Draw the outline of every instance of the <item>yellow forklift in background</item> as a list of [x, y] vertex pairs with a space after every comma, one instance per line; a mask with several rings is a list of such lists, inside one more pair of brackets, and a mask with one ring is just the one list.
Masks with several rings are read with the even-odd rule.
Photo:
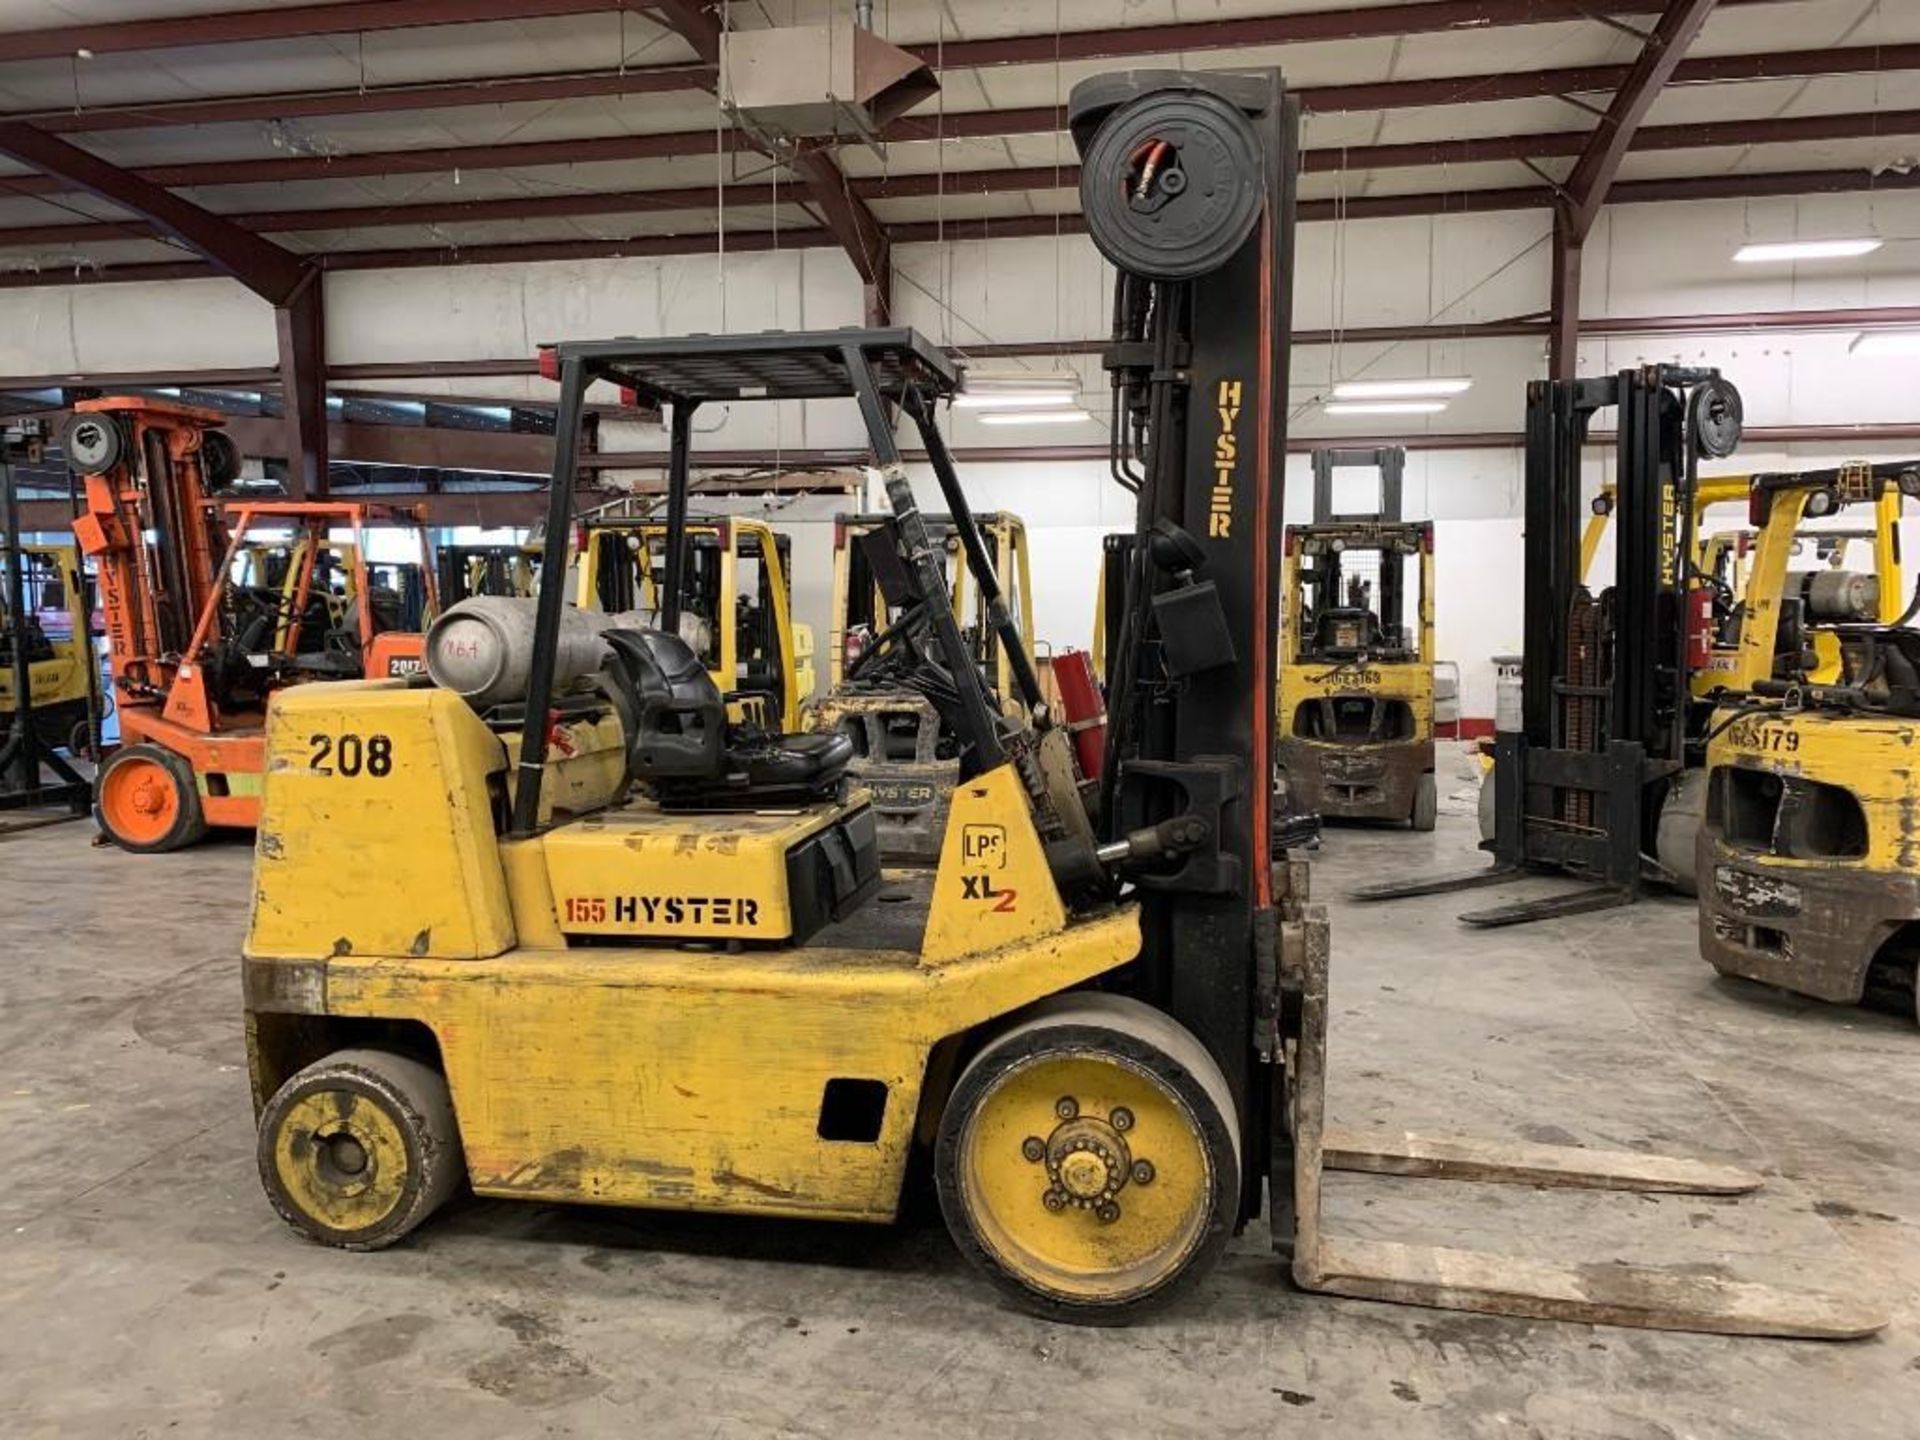
[[[1697, 479], [1692, 508], [1692, 535], [1704, 545], [1711, 534], [1705, 527], [1707, 512], [1717, 506], [1732, 505], [1747, 506], [1749, 476], [1742, 475], [1702, 476]], [[1610, 482], [1603, 485], [1590, 504], [1590, 515], [1580, 537], [1579, 572], [1583, 583], [1593, 584], [1593, 568], [1611, 524], [1617, 502], [1616, 486]]]
[[[1751, 474], [1698, 476], [1690, 508], [1693, 561], [1683, 570], [1688, 653], [1688, 682], [1695, 732], [1704, 729], [1712, 698], [1733, 686], [1741, 652], [1746, 590], [1754, 571], [1762, 531], [1754, 524]], [[1899, 496], [1883, 495], [1874, 503], [1872, 528], [1820, 528], [1820, 515], [1800, 513], [1783, 538], [1776, 532], [1773, 553], [1785, 558], [1810, 555], [1818, 564], [1785, 572], [1782, 583], [1795, 599], [1796, 613], [1812, 617], [1800, 636], [1811, 652], [1809, 677], [1823, 681], [1839, 673], [1839, 643], [1831, 627], [1835, 621], [1892, 620], [1904, 602], [1898, 530]], [[1660, 878], [1682, 895], [1696, 894], [1697, 839], [1706, 801], [1704, 751], [1694, 743], [1686, 767], [1672, 776], [1660, 797], [1650, 856], [1660, 865]], [[1582, 585], [1592, 585], [1594, 561], [1610, 529], [1617, 493], [1611, 482], [1594, 499], [1581, 537], [1578, 561]], [[1479, 825], [1484, 848], [1493, 848], [1496, 836], [1496, 792], [1489, 759], [1479, 798]], [[1714, 509], [1737, 504], [1746, 526], [1707, 528]], [[1870, 546], [1871, 571], [1848, 571], [1849, 547], [1859, 542]]]
[[13, 654], [16, 633], [24, 633], [34, 731], [44, 749], [64, 748], [76, 756], [90, 756], [97, 747], [92, 717], [99, 704], [98, 660], [92, 637], [88, 584], [79, 551], [73, 544], [22, 543], [17, 552], [0, 544], [0, 571], [11, 571], [16, 552], [19, 557], [23, 626], [13, 626], [7, 587], [0, 587], [0, 738], [9, 733], [16, 708]]
[[[1297, 108], [1266, 72], [1118, 74], [1081, 82], [1068, 105], [1092, 237], [1119, 273], [1109, 365], [1126, 422], [1115, 429], [1114, 473], [1138, 484], [1139, 547], [1128, 580], [1097, 801], [1090, 807], [1021, 637], [995, 603], [1021, 714], [998, 707], [965, 638], [895, 436], [896, 407], [919, 432], [975, 584], [997, 601], [1000, 581], [934, 416], [960, 379], [944, 350], [906, 328], [562, 343], [547, 368], [561, 377], [546, 566], [564, 566], [585, 393], [600, 381], [626, 386], [671, 416], [669, 555], [679, 553], [694, 415], [705, 404], [852, 398], [893, 515], [894, 552], [951, 683], [963, 767], [938, 867], [882, 885], [870, 797], [847, 779], [852, 745], [837, 734], [775, 738], [727, 723], [722, 692], [677, 631], [678, 588], [666, 587], [659, 628], [628, 629], [565, 605], [557, 585], [532, 602], [468, 601], [435, 624], [426, 679], [297, 687], [276, 698], [243, 986], [261, 1182], [284, 1219], [320, 1243], [368, 1250], [400, 1240], [461, 1184], [501, 1198], [877, 1222], [897, 1216], [912, 1168], [925, 1164], [958, 1249], [1011, 1298], [1055, 1319], [1114, 1324], [1192, 1289], [1236, 1232], [1265, 1209], [1298, 1284], [1313, 1291], [1531, 1316], [1760, 1334], [1851, 1337], [1886, 1324], [1872, 1301], [1727, 1281], [1701, 1270], [1550, 1261], [1330, 1234], [1319, 1205], [1325, 1168], [1738, 1194], [1761, 1177], [1724, 1167], [1532, 1145], [1450, 1146], [1406, 1136], [1384, 1149], [1324, 1123], [1329, 935], [1301, 862], [1271, 849], [1268, 783], [1277, 644]], [[317, 734], [368, 759], [350, 772], [307, 763]]]
[[441, 545], [434, 554], [439, 601], [444, 608], [474, 595], [530, 599], [537, 591], [541, 546], [531, 541], [520, 544], [474, 545]]
[[[1813, 683], [1831, 683], [1840, 676], [1842, 661], [1840, 627], [1872, 622], [1895, 623], [1905, 601], [1899, 536], [1900, 494], [1891, 486], [1873, 502], [1871, 528], [1826, 527], [1823, 520], [1838, 512], [1823, 499], [1791, 516], [1784, 509], [1761, 520], [1754, 475], [1702, 477], [1695, 505], [1696, 551], [1688, 597], [1694, 663], [1688, 685], [1704, 725], [1707, 708], [1730, 692], [1743, 694], [1756, 673], [1754, 657], [1774, 647], [1796, 646], [1793, 661]], [[1707, 754], [1698, 744], [1689, 751], [1690, 766], [1670, 784], [1658, 817], [1655, 854], [1680, 894], [1699, 893], [1698, 838], [1707, 802]], [[1733, 489], [1748, 509], [1748, 526], [1701, 533], [1702, 522], [1709, 507], [1731, 502]], [[1867, 546], [1868, 570], [1846, 568], [1855, 544]], [[1768, 485], [1789, 491], [1799, 488], [1790, 476], [1773, 475]], [[1792, 629], [1780, 628], [1777, 618], [1784, 604], [1795, 620]], [[1792, 566], [1802, 556], [1815, 563]]]
[[[1286, 526], [1283, 589], [1285, 649], [1277, 695], [1277, 782], [1291, 806], [1330, 819], [1407, 820], [1415, 831], [1432, 831], [1438, 814], [1434, 764], [1433, 525], [1401, 520], [1405, 450], [1324, 448], [1313, 451], [1314, 504], [1312, 524]], [[1366, 468], [1379, 472], [1378, 509], [1362, 513], [1336, 513], [1333, 507], [1334, 472], [1341, 468]]]
[[[689, 517], [684, 524], [685, 550], [679, 573], [679, 631], [736, 709], [750, 707], [763, 727], [775, 734], [795, 734], [803, 728], [802, 711], [815, 690], [812, 629], [792, 620], [791, 539], [760, 520], [743, 517]], [[598, 513], [587, 517], [579, 530], [577, 601], [581, 607], [609, 614], [637, 612], [656, 625], [663, 610], [662, 598], [676, 571], [668, 559], [669, 524], [661, 520]]]
[[[232, 582], [239, 603], [276, 604], [279, 614], [273, 637], [274, 648], [285, 651], [299, 628], [311, 635], [353, 626], [359, 600], [356, 589], [363, 575], [377, 633], [422, 634], [444, 602], [427, 585], [425, 530], [420, 531], [418, 543], [424, 559], [412, 562], [364, 562], [358, 541], [298, 532], [284, 540], [257, 540], [240, 546], [235, 555]], [[405, 669], [417, 668], [417, 657], [404, 657]], [[298, 598], [304, 589], [304, 609]]]
[[[1920, 955], [1920, 779], [1909, 754], [1920, 731], [1920, 596], [1909, 600], [1898, 586], [1898, 511], [1902, 498], [1920, 496], [1920, 463], [1907, 460], [1752, 478], [1753, 513], [1759, 530], [1737, 643], [1719, 674], [1724, 692], [1707, 735], [1705, 818], [1697, 837], [1702, 956], [1717, 970], [1831, 1001], [1854, 1004], [1872, 993], [1898, 995], [1909, 1010], [1916, 1007], [1915, 967]], [[1806, 518], [1825, 518], [1857, 504], [1873, 506], [1880, 576], [1868, 576], [1833, 568], [1796, 573], [1788, 567]]]
[[[845, 735], [855, 747], [850, 771], [873, 795], [883, 859], [892, 862], [931, 864], [939, 858], [964, 744], [955, 723], [952, 672], [928, 651], [928, 616], [896, 555], [899, 540], [892, 515], [856, 515], [836, 520], [833, 618], [829, 647], [829, 690], [809, 713], [811, 729]], [[982, 672], [997, 707], [1018, 705], [1012, 655], [1005, 636], [1016, 633], [1031, 654], [1031, 579], [1025, 526], [1017, 515], [986, 511], [974, 518], [996, 575], [1009, 578], [1005, 596], [991, 595], [970, 576], [954, 516], [922, 516], [947, 580], [950, 606], [959, 618], [969, 662]]]

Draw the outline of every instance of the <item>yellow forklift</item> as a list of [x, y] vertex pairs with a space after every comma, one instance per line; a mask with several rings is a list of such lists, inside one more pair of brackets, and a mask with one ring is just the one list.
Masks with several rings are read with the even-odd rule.
[[[1736, 504], [1744, 520], [1750, 515], [1750, 474], [1697, 476], [1690, 508], [1694, 558], [1685, 575], [1692, 665], [1688, 678], [1696, 722], [1704, 725], [1709, 698], [1726, 689], [1737, 664], [1744, 595], [1759, 536], [1752, 526], [1709, 529], [1713, 510]], [[1820, 610], [1833, 610], [1842, 597], [1857, 611], [1862, 596], [1877, 597], [1881, 620], [1889, 621], [1903, 603], [1898, 539], [1898, 495], [1877, 501], [1871, 529], [1802, 528], [1788, 539], [1790, 555], [1812, 548], [1821, 564], [1818, 582], [1812, 568], [1794, 571], [1790, 583], [1820, 590]], [[1660, 799], [1652, 855], [1659, 867], [1658, 878], [1684, 896], [1696, 894], [1695, 858], [1697, 835], [1705, 800], [1704, 753], [1697, 744], [1688, 749], [1689, 766], [1672, 777]], [[1580, 542], [1578, 573], [1583, 587], [1593, 588], [1594, 562], [1609, 531], [1617, 499], [1616, 485], [1608, 482], [1595, 497]], [[1815, 622], [1805, 633], [1817, 656], [1812, 677], [1825, 680], [1838, 671], [1838, 641], [1827, 626]], [[1490, 745], [1479, 800], [1479, 826], [1484, 848], [1495, 848], [1496, 814]], [[1854, 541], [1871, 545], [1872, 573], [1846, 571], [1847, 547]]]
[[[27, 660], [33, 726], [43, 749], [65, 748], [74, 755], [89, 756], [96, 749], [92, 717], [99, 705], [98, 663], [92, 635], [87, 580], [77, 546], [24, 543], [16, 550], [0, 546], [0, 569], [10, 573], [17, 553], [21, 579], [24, 649]], [[0, 589], [0, 735], [9, 730], [16, 709], [13, 652], [16, 636], [8, 594]]]
[[746, 517], [688, 517], [683, 523], [684, 549], [677, 571], [667, 558], [671, 527], [665, 521], [604, 513], [587, 516], [579, 528], [578, 605], [609, 614], [636, 612], [657, 625], [667, 587], [678, 586], [679, 630], [733, 705], [736, 718], [747, 708], [771, 734], [795, 734], [802, 728], [802, 711], [814, 691], [812, 629], [792, 620], [791, 539], [762, 521]]
[[[1401, 520], [1404, 448], [1320, 448], [1313, 452], [1314, 522], [1286, 527], [1283, 581], [1285, 655], [1280, 672], [1276, 724], [1279, 783], [1290, 805], [1332, 819], [1409, 821], [1414, 831], [1432, 831], [1437, 817], [1433, 715], [1433, 530], [1431, 524]], [[1333, 507], [1334, 474], [1339, 468], [1365, 468], [1379, 472], [1379, 508], [1367, 513], [1336, 513]]]
[[541, 546], [529, 541], [521, 544], [473, 545], [443, 545], [436, 548], [434, 556], [439, 602], [446, 607], [474, 595], [526, 598], [536, 595]]
[[[896, 409], [919, 431], [975, 584], [997, 599], [1000, 582], [935, 417], [960, 380], [944, 351], [908, 329], [564, 342], [545, 566], [564, 566], [585, 391], [599, 381], [627, 386], [671, 415], [670, 490], [686, 490], [693, 415], [706, 403], [853, 398], [892, 511], [898, 559], [951, 681], [964, 763], [938, 868], [882, 886], [870, 797], [847, 779], [852, 745], [832, 734], [776, 738], [727, 723], [723, 692], [678, 633], [677, 587], [666, 586], [659, 628], [630, 629], [571, 607], [552, 585], [535, 602], [467, 601], [435, 623], [425, 678], [297, 687], [277, 696], [242, 980], [260, 1176], [274, 1207], [306, 1237], [371, 1250], [404, 1237], [461, 1185], [501, 1198], [877, 1222], [897, 1216], [911, 1167], [926, 1165], [958, 1248], [1017, 1302], [1062, 1320], [1115, 1323], [1181, 1294], [1263, 1208], [1303, 1288], [1500, 1313], [1766, 1334], [1859, 1336], [1886, 1322], [1873, 1303], [1612, 1263], [1586, 1266], [1327, 1234], [1318, 1203], [1325, 1168], [1739, 1193], [1760, 1177], [1725, 1167], [1537, 1146], [1372, 1145], [1323, 1124], [1329, 933], [1300, 861], [1271, 850], [1268, 808], [1284, 454], [1297, 107], [1268, 72], [1109, 75], [1077, 85], [1069, 107], [1093, 238], [1119, 271], [1110, 366], [1127, 419], [1114, 470], [1137, 481], [1139, 548], [1129, 577], [1097, 806], [1085, 805], [1068, 735], [1041, 703], [1032, 661], [1000, 602], [993, 608], [1023, 714], [1006, 714], [974, 664], [894, 433]], [[351, 770], [312, 764], [314, 736], [365, 758]]]
[[[953, 679], [947, 666], [929, 656], [929, 612], [917, 599], [906, 568], [895, 557], [900, 542], [892, 515], [856, 515], [835, 521], [834, 631], [830, 634], [829, 691], [810, 712], [811, 729], [845, 735], [855, 746], [851, 772], [872, 794], [883, 860], [893, 863], [933, 864], [940, 856], [964, 744], [956, 719]], [[1031, 580], [1025, 527], [1019, 517], [1003, 512], [984, 512], [974, 518], [996, 574], [1009, 577], [1005, 595], [992, 595], [970, 578], [955, 517], [935, 514], [922, 517], [949, 585], [949, 605], [959, 617], [968, 661], [984, 674], [995, 707], [1019, 707], [1013, 653], [1004, 636], [1014, 633], [1031, 653]]]
[[[1908, 756], [1920, 721], [1920, 599], [1908, 600], [1898, 586], [1897, 515], [1903, 497], [1920, 496], [1920, 462], [1854, 463], [1814, 473], [1756, 475], [1752, 481], [1754, 521], [1759, 530], [1741, 625], [1706, 745], [1706, 815], [1698, 837], [1700, 950], [1713, 969], [1841, 1004], [1896, 995], [1909, 1010], [1916, 1007], [1915, 965], [1920, 955], [1920, 785]], [[1876, 577], [1830, 567], [1795, 573], [1789, 558], [1810, 533], [1802, 524], [1861, 504], [1875, 507]]]
[[0, 439], [0, 835], [88, 814], [92, 785], [73, 765], [74, 758], [98, 755], [99, 687], [88, 580], [75, 547], [26, 543], [23, 537], [16, 462], [37, 463], [44, 455], [45, 431], [40, 421], [27, 420], [8, 427]]
[[[377, 633], [422, 634], [443, 602], [426, 584], [426, 539], [420, 532], [421, 562], [362, 562], [359, 540], [296, 533], [287, 540], [262, 540], [243, 544], [236, 552], [231, 580], [239, 604], [273, 605], [279, 611], [273, 634], [273, 647], [284, 652], [302, 628], [311, 636], [353, 626], [359, 600], [355, 587], [363, 575]], [[401, 674], [417, 668], [417, 655], [397, 658]], [[370, 539], [371, 529], [358, 532]], [[305, 589], [304, 607], [298, 597]]]

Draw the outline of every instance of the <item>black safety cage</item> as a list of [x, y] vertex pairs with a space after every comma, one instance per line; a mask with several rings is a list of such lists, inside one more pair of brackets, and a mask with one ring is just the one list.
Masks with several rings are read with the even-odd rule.
[[[1021, 697], [1031, 708], [1043, 704], [1037, 674], [1007, 610], [991, 558], [935, 419], [935, 406], [959, 390], [960, 374], [945, 352], [908, 327], [564, 342], [543, 354], [543, 371], [558, 378], [561, 388], [542, 574], [565, 573], [585, 392], [600, 380], [632, 391], [668, 416], [670, 439], [666, 516], [666, 567], [660, 626], [675, 633], [684, 585], [693, 416], [702, 404], [850, 398], [857, 402], [874, 464], [881, 470], [906, 564], [926, 605], [932, 637], [955, 677], [960, 707], [958, 731], [982, 770], [1002, 762], [1005, 752], [991, 697], [966, 654], [939, 557], [905, 475], [890, 407], [898, 407], [915, 423], [973, 574], [1009, 656]], [[524, 725], [511, 833], [524, 838], [537, 829], [539, 776], [544, 764], [545, 726]], [[564, 586], [541, 586], [528, 694], [551, 694]]]

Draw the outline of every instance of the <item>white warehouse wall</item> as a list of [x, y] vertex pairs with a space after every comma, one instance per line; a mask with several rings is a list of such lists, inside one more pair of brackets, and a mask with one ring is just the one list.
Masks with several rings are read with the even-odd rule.
[[[830, 250], [728, 255], [337, 273], [327, 278], [328, 353], [335, 363], [524, 357], [543, 339], [859, 324], [862, 294], [850, 264]], [[1585, 250], [1584, 310], [1588, 317], [1920, 305], [1919, 242], [1920, 200], [1911, 192], [1610, 208]], [[1520, 213], [1304, 224], [1298, 234], [1294, 319], [1301, 330], [1482, 321], [1544, 311], [1548, 285], [1547, 215]], [[264, 366], [275, 358], [271, 312], [232, 282], [210, 280], [11, 289], [0, 293], [0, 375]], [[904, 245], [896, 252], [898, 318], [952, 345], [1098, 337], [1107, 327], [1110, 273], [1083, 236]], [[1414, 451], [1407, 467], [1406, 514], [1436, 521], [1439, 649], [1463, 664], [1468, 714], [1491, 713], [1491, 653], [1518, 644], [1521, 466], [1517, 449]], [[1865, 361], [1848, 355], [1849, 334], [1774, 331], [1750, 335], [1589, 338], [1580, 347], [1585, 374], [1663, 359], [1721, 366], [1742, 388], [1751, 427], [1920, 421], [1915, 361]], [[1297, 347], [1289, 396], [1293, 436], [1335, 442], [1385, 428], [1381, 422], [1330, 420], [1316, 406], [1334, 379], [1466, 374], [1476, 383], [1442, 415], [1385, 422], [1410, 433], [1515, 433], [1522, 425], [1525, 382], [1545, 372], [1542, 341], [1523, 339]], [[1099, 534], [1127, 520], [1126, 499], [1096, 462], [970, 465], [977, 506], [1022, 512], [1032, 533], [1039, 635], [1056, 645], [1088, 642]], [[701, 414], [702, 444], [730, 449], [843, 447], [861, 439], [850, 404], [735, 406]], [[1737, 267], [1729, 257], [1743, 240], [1882, 234], [1890, 243], [1863, 259], [1793, 266]], [[1103, 443], [1103, 425], [990, 429], [962, 412], [948, 431], [956, 446]], [[1800, 467], [1892, 451], [1804, 445], [1742, 452], [1737, 467]], [[535, 379], [457, 380], [413, 388], [528, 397], [551, 393]], [[1309, 501], [1303, 456], [1289, 465], [1288, 518], [1302, 518]], [[606, 442], [618, 448], [659, 448], [658, 429], [618, 426]], [[1100, 419], [1106, 388], [1092, 356], [1075, 360]], [[826, 577], [798, 608], [824, 630]], [[1593, 451], [1590, 482], [1599, 485], [1605, 461]], [[825, 528], [810, 510], [795, 526]]]

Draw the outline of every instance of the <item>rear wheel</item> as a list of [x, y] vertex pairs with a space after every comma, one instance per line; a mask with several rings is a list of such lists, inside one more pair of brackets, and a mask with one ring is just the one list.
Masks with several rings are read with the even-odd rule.
[[1099, 994], [1075, 994], [1044, 1002], [987, 1046], [963, 1072], [943, 1115], [935, 1155], [936, 1183], [947, 1224], [962, 1252], [1022, 1306], [1052, 1318], [1099, 1324], [1121, 1323], [1173, 1299], [1215, 1261], [1235, 1226], [1240, 1188], [1239, 1130], [1226, 1081], [1200, 1042], [1172, 1019], [1140, 1002]]
[[276, 1211], [294, 1228], [319, 1243], [357, 1250], [380, 1249], [404, 1237], [451, 1196], [466, 1168], [447, 1083], [435, 1069], [390, 1051], [351, 1048], [331, 1055], [294, 1074], [269, 1101], [259, 1121], [257, 1156], [262, 1183]]
[[1656, 826], [1656, 858], [1674, 877], [1674, 888], [1680, 894], [1694, 897], [1697, 893], [1697, 868], [1696, 847], [1703, 813], [1706, 788], [1704, 770], [1692, 769], [1681, 772], [1668, 786]]
[[138, 744], [118, 750], [99, 768], [94, 782], [95, 818], [102, 832], [118, 847], [136, 853], [160, 853], [181, 848], [202, 839], [207, 829], [191, 769], [181, 757], [154, 745]]
[[1411, 810], [1411, 826], [1414, 831], [1431, 832], [1435, 827], [1437, 819], [1437, 788], [1434, 773], [1428, 772], [1421, 775], [1416, 784]]

